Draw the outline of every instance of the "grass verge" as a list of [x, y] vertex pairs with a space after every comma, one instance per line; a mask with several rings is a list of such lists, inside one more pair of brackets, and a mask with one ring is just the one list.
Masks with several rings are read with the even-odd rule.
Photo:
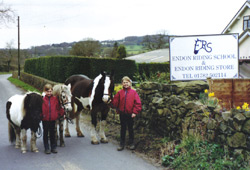
[[41, 93], [40, 91], [32, 86], [31, 86], [28, 84], [27, 84], [20, 80], [12, 77], [9, 77], [8, 80], [15, 85], [25, 90], [25, 91], [29, 91]]

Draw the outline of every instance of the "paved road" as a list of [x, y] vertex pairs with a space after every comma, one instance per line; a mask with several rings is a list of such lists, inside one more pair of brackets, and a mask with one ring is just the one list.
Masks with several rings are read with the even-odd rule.
[[[7, 119], [5, 115], [5, 104], [9, 97], [15, 94], [20, 94], [24, 93], [21, 89], [17, 88], [6, 79], [11, 75], [0, 75], [0, 135], [0, 169], [7, 170], [159, 170], [160, 168], [155, 167], [144, 160], [136, 156], [135, 154], [128, 150], [125, 150], [121, 152], [116, 151], [117, 146], [111, 143], [105, 144], [96, 145], [92, 145], [88, 131], [83, 131], [86, 137], [82, 138], [77, 138], [74, 125], [70, 125], [70, 129], [72, 137], [65, 139], [66, 147], [58, 147], [58, 153], [48, 155], [44, 154], [43, 149], [42, 137], [37, 140], [37, 145], [39, 149], [40, 153], [34, 153], [29, 151], [25, 154], [22, 154], [19, 149], [15, 149], [13, 144], [9, 144], [8, 137]], [[30, 148], [29, 144], [30, 136], [29, 134], [28, 139], [28, 149]], [[85, 125], [82, 125], [82, 130]], [[30, 131], [27, 132], [30, 134]]]

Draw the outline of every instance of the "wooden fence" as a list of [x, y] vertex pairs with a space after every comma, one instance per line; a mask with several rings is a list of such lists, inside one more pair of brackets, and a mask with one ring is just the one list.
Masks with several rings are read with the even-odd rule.
[[249, 105], [250, 103], [250, 79], [207, 79], [208, 81], [209, 86], [209, 90], [210, 92], [214, 92], [216, 98], [217, 97], [220, 101], [220, 105], [224, 108], [228, 110], [233, 109], [231, 108], [235, 108], [238, 106], [242, 106], [246, 101]]

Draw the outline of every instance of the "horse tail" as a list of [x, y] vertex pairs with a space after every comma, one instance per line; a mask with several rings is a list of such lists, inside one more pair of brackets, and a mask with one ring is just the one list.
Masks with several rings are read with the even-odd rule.
[[8, 128], [9, 136], [9, 140], [12, 144], [16, 139], [16, 136], [15, 131], [13, 127], [9, 121], [8, 123]]

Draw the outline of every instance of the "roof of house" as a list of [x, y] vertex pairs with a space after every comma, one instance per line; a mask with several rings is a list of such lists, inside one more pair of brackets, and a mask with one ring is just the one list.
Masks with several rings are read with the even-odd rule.
[[242, 12], [243, 11], [247, 8], [250, 8], [250, 1], [248, 0], [247, 0], [239, 10], [229, 23], [222, 32], [222, 34], [225, 34], [226, 32], [234, 22], [236, 22], [240, 16], [240, 15]]
[[245, 30], [245, 31], [240, 34], [239, 38], [239, 42], [241, 42], [248, 36], [250, 36], [250, 30], [248, 29]]
[[157, 63], [168, 62], [169, 60], [169, 49], [159, 49], [161, 50], [156, 50], [145, 53], [143, 53], [141, 54], [128, 57], [126, 57], [126, 59], [133, 60], [135, 60], [135, 62], [140, 63], [150, 63], [152, 62]]

